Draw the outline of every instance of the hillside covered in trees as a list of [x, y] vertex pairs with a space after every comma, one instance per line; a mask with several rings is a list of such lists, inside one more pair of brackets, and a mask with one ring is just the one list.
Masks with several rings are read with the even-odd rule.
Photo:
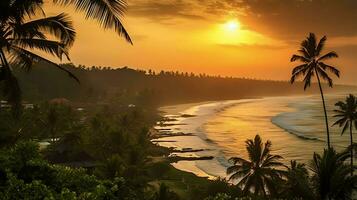
[[[136, 70], [126, 67], [113, 69], [108, 67], [86, 67], [82, 65], [76, 66], [68, 64], [62, 66], [74, 73], [80, 79], [80, 85], [72, 79], [68, 79], [66, 73], [58, 73], [58, 70], [50, 67], [45, 64], [37, 64], [30, 73], [16, 68], [14, 70], [19, 80], [23, 93], [24, 100], [31, 101], [37, 101], [46, 99], [61, 98], [66, 98], [72, 101], [81, 102], [107, 102], [140, 103], [150, 104], [154, 106], [178, 103], [184, 103], [198, 101], [249, 98], [268, 96], [310, 94], [318, 92], [317, 87], [313, 86], [304, 93], [302, 83], [292, 85], [287, 81], [256, 80], [245, 78], [241, 78], [210, 76], [203, 74], [198, 74], [178, 72], [167, 72], [163, 71], [156, 73], [152, 71]], [[338, 91], [351, 90], [352, 86], [335, 85], [334, 89], [329, 91]]]

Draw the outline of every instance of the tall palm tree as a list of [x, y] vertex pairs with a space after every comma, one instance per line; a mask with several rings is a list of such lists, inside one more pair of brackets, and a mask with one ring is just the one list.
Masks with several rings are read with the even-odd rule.
[[[357, 100], [355, 96], [351, 94], [346, 98], [345, 102], [340, 101], [335, 104], [335, 106], [339, 108], [335, 110], [334, 110], [337, 114], [333, 117], [337, 117], [337, 121], [332, 125], [339, 125], [339, 127], [343, 127], [342, 130], [341, 135], [343, 135], [345, 131], [349, 128], [350, 136], [350, 146], [352, 147], [353, 145], [353, 126], [354, 124], [356, 130], [357, 128]], [[353, 175], [353, 169], [354, 171], [353, 164], [353, 149], [354, 148], [350, 148], [351, 160], [351, 164], [350, 162], [351, 168], [351, 175]]]
[[253, 141], [250, 139], [246, 141], [246, 147], [248, 154], [249, 160], [246, 160], [240, 157], [233, 157], [229, 159], [234, 164], [227, 169], [227, 174], [230, 175], [229, 180], [235, 180], [240, 179], [238, 186], [242, 187], [245, 194], [253, 189], [255, 195], [260, 195], [267, 196], [268, 192], [271, 195], [275, 193], [276, 189], [275, 185], [276, 181], [280, 180], [283, 173], [283, 171], [275, 168], [280, 167], [284, 165], [279, 161], [282, 157], [278, 155], [270, 155], [271, 147], [271, 142], [267, 141], [264, 145], [260, 136], [256, 135]]
[[345, 165], [345, 161], [349, 158], [350, 154], [348, 150], [341, 153], [337, 153], [333, 148], [329, 148], [324, 150], [322, 156], [316, 153], [314, 154], [313, 159], [310, 164], [310, 169], [312, 172], [312, 176], [311, 178], [313, 187], [315, 188], [317, 199], [325, 200], [326, 199], [352, 199], [351, 196], [353, 192], [357, 189], [357, 175], [350, 175], [350, 169], [349, 165]]
[[322, 54], [327, 38], [325, 35], [318, 43], [314, 33], [310, 33], [310, 34], [301, 44], [298, 55], [293, 55], [290, 62], [300, 61], [302, 64], [294, 68], [292, 72], [291, 83], [294, 83], [297, 78], [304, 75], [304, 90], [310, 87], [312, 78], [316, 76], [322, 100], [325, 118], [326, 129], [327, 135], [327, 140], [328, 148], [330, 148], [330, 138], [328, 120], [324, 96], [321, 84], [321, 78], [328, 82], [329, 87], [333, 87], [333, 82], [332, 78], [327, 74], [330, 72], [338, 77], [340, 76], [340, 72], [336, 67], [326, 64], [325, 61], [332, 58], [337, 58], [338, 56], [336, 52], [332, 51], [323, 55]]

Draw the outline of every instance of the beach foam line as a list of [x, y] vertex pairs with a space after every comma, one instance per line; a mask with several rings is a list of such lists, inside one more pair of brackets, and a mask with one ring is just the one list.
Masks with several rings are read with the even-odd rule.
[[284, 124], [283, 121], [284, 119], [280, 117], [280, 116], [285, 113], [282, 113], [276, 116], [271, 119], [272, 124], [273, 124], [282, 129], [286, 132], [296, 136], [301, 139], [308, 140], [316, 141], [325, 142], [324, 140], [320, 139], [321, 138], [307, 136], [300, 132], [295, 130], [292, 128], [288, 127], [288, 125]]

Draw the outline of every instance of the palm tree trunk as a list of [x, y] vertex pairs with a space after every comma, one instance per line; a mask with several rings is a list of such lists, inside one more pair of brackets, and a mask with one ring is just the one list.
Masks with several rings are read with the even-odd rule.
[[352, 125], [352, 120], [350, 123], [350, 140], [351, 148], [350, 146], [351, 150], [350, 149], [351, 153], [351, 176], [353, 176], [353, 170], [354, 172], [353, 165], [353, 140]]
[[0, 53], [1, 61], [3, 66], [2, 66], [4, 69], [6, 74], [2, 74], [4, 75], [4, 77], [8, 76], [9, 70], [10, 72], [10, 67], [8, 62], [7, 61], [6, 56], [5, 58], [5, 54], [1, 48], [0, 49]]
[[327, 134], [327, 141], [328, 149], [330, 149], [330, 136], [328, 122], [327, 112], [325, 102], [324, 95], [322, 89], [321, 83], [320, 80], [319, 75], [316, 69], [315, 68], [315, 72], [317, 77], [319, 87], [322, 100], [324, 112], [325, 117], [325, 121]]

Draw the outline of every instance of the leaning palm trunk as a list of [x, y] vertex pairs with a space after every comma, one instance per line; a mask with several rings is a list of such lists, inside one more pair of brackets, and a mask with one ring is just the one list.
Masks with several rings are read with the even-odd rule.
[[316, 70], [315, 70], [318, 82], [320, 92], [322, 100], [324, 112], [325, 122], [326, 127], [327, 141], [327, 145], [329, 149], [330, 147], [330, 137], [328, 121], [327, 112], [325, 102], [325, 100], [321, 84], [320, 80], [319, 75]]
[[5, 56], [4, 50], [0, 49], [1, 66], [0, 73], [0, 81], [3, 82], [2, 88], [3, 92], [2, 90], [4, 96], [12, 106], [11, 110], [14, 118], [16, 119], [20, 116], [21, 108], [21, 96], [20, 87], [18, 82], [14, 75], [13, 75], [11, 71], [10, 66]]

